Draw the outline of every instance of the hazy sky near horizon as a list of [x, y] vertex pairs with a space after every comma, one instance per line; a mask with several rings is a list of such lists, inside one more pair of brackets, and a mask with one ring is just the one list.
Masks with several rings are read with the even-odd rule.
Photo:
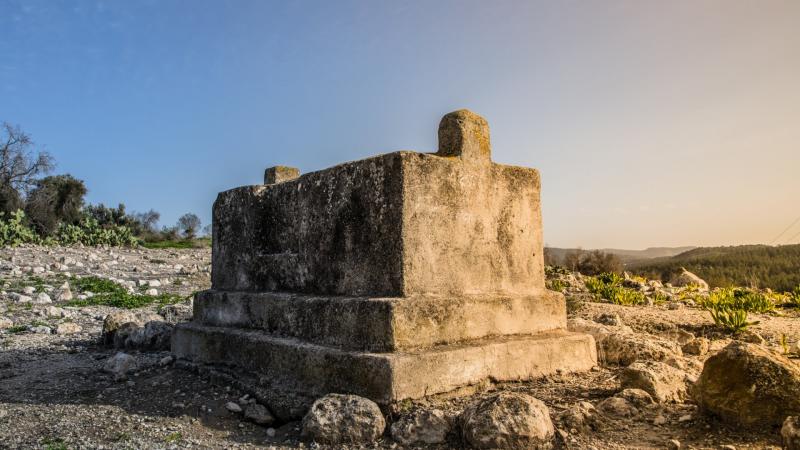
[[[443, 114], [466, 106], [489, 119], [495, 162], [536, 167], [542, 172], [545, 239], [550, 246], [595, 248], [768, 243], [800, 215], [800, 1], [589, 1], [585, 2], [483, 1], [282, 1], [132, 0], [106, 1], [0, 0], [0, 119], [19, 125], [58, 160], [58, 171], [86, 180], [90, 203], [125, 204], [132, 210], [156, 209], [162, 213], [162, 224], [173, 224], [182, 212], [196, 211], [207, 224], [215, 193], [238, 185], [261, 183], [264, 167], [280, 164], [295, 166], [306, 172], [392, 150], [435, 151], [437, 122]], [[800, 223], [776, 243], [800, 243]]]

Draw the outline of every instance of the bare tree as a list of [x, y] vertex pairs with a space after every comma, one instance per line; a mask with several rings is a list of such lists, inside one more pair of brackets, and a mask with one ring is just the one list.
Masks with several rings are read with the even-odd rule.
[[185, 238], [189, 239], [193, 239], [201, 225], [201, 221], [199, 217], [192, 213], [186, 213], [178, 219], [177, 227], [183, 234]]
[[22, 198], [36, 183], [38, 176], [47, 173], [53, 169], [54, 165], [53, 158], [46, 152], [33, 150], [34, 145], [30, 137], [17, 126], [13, 126], [3, 121], [0, 132], [0, 210], [7, 212], [20, 208], [22, 204]]
[[139, 226], [141, 233], [155, 233], [157, 230], [157, 224], [160, 219], [160, 213], [159, 213], [151, 208], [148, 212], [134, 213], [134, 217]]

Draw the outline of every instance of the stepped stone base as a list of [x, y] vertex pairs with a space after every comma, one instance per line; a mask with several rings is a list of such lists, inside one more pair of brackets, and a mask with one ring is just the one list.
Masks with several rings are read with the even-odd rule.
[[526, 335], [566, 328], [566, 305], [562, 294], [546, 290], [527, 296], [477, 295], [444, 296], [422, 295], [399, 298], [351, 297], [343, 296], [319, 296], [269, 292], [262, 293], [207, 290], [197, 294], [194, 305], [194, 320], [203, 325], [264, 330], [273, 336], [301, 339], [306, 342], [351, 350], [382, 352], [420, 348], [503, 335]]
[[591, 336], [563, 331], [552, 331], [528, 335], [496, 337], [415, 350], [378, 353], [347, 350], [305, 342], [295, 338], [275, 337], [262, 330], [248, 330], [189, 323], [177, 326], [173, 334], [172, 351], [181, 360], [243, 382], [266, 399], [276, 414], [286, 419], [301, 416], [314, 398], [330, 393], [351, 393], [369, 398], [384, 406], [403, 399], [412, 399], [451, 391], [486, 380], [503, 381], [525, 380], [553, 373], [559, 370], [568, 372], [589, 370], [596, 362], [595, 344]]

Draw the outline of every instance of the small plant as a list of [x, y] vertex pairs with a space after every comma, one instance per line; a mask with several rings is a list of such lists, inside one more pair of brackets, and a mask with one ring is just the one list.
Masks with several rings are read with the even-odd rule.
[[178, 432], [173, 432], [165, 437], [164, 440], [167, 443], [176, 443], [181, 441], [183, 437], [182, 438], [182, 433]]
[[64, 443], [63, 439], [59, 438], [45, 438], [42, 440], [42, 444], [45, 450], [68, 450], [66, 443]]
[[652, 296], [653, 303], [657, 305], [663, 304], [667, 302], [669, 298], [667, 295], [662, 292], [658, 291], [656, 291]]
[[70, 280], [70, 285], [74, 286], [81, 292], [91, 292], [95, 294], [108, 293], [112, 293], [116, 294], [127, 293], [127, 290], [122, 286], [110, 280], [94, 276], [89, 276], [81, 278], [74, 278]]
[[759, 322], [747, 322], [748, 315], [747, 311], [740, 309], [736, 309], [726, 304], [716, 304], [707, 308], [715, 324], [734, 334], [742, 331], [751, 325], [757, 324]]
[[561, 292], [567, 287], [567, 283], [562, 280], [558, 279], [547, 280], [547, 288], [554, 291]]
[[784, 302], [783, 306], [788, 307], [793, 307], [795, 308], [800, 307], [800, 286], [796, 286], [792, 292], [787, 292], [784, 297]]
[[73, 279], [70, 283], [74, 286], [81, 292], [92, 292], [94, 296], [81, 300], [74, 300], [67, 303], [68, 306], [79, 306], [102, 305], [128, 309], [135, 309], [153, 304], [164, 305], [178, 303], [188, 298], [172, 294], [161, 294], [153, 296], [139, 293], [134, 294], [129, 292], [126, 288], [119, 284], [109, 280], [97, 277], [86, 277], [79, 279]]
[[12, 334], [16, 334], [21, 333], [27, 331], [27, 326], [21, 325], [16, 325], [10, 327], [6, 329], [6, 331]]
[[700, 302], [700, 306], [709, 311], [715, 324], [733, 333], [739, 332], [751, 325], [757, 324], [759, 322], [748, 322], [747, 317], [750, 312], [764, 313], [774, 311], [775, 305], [768, 296], [754, 290], [738, 288], [726, 288], [713, 291], [707, 298], [703, 298]]
[[623, 278], [613, 273], [604, 273], [594, 277], [587, 277], [585, 280], [585, 285], [590, 292], [599, 296], [615, 304], [631, 306], [629, 305], [636, 305], [643, 304], [647, 301], [645, 295], [638, 291], [626, 288], [622, 286]]

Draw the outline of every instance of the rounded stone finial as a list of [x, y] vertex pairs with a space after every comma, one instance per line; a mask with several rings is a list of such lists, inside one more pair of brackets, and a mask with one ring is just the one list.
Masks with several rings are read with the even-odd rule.
[[264, 175], [264, 184], [274, 184], [298, 178], [300, 174], [299, 169], [286, 166], [274, 166], [266, 169]]
[[491, 151], [489, 127], [488, 122], [481, 116], [467, 109], [462, 109], [447, 114], [441, 119], [438, 131], [439, 142], [437, 156], [456, 156], [466, 161], [491, 162]]

